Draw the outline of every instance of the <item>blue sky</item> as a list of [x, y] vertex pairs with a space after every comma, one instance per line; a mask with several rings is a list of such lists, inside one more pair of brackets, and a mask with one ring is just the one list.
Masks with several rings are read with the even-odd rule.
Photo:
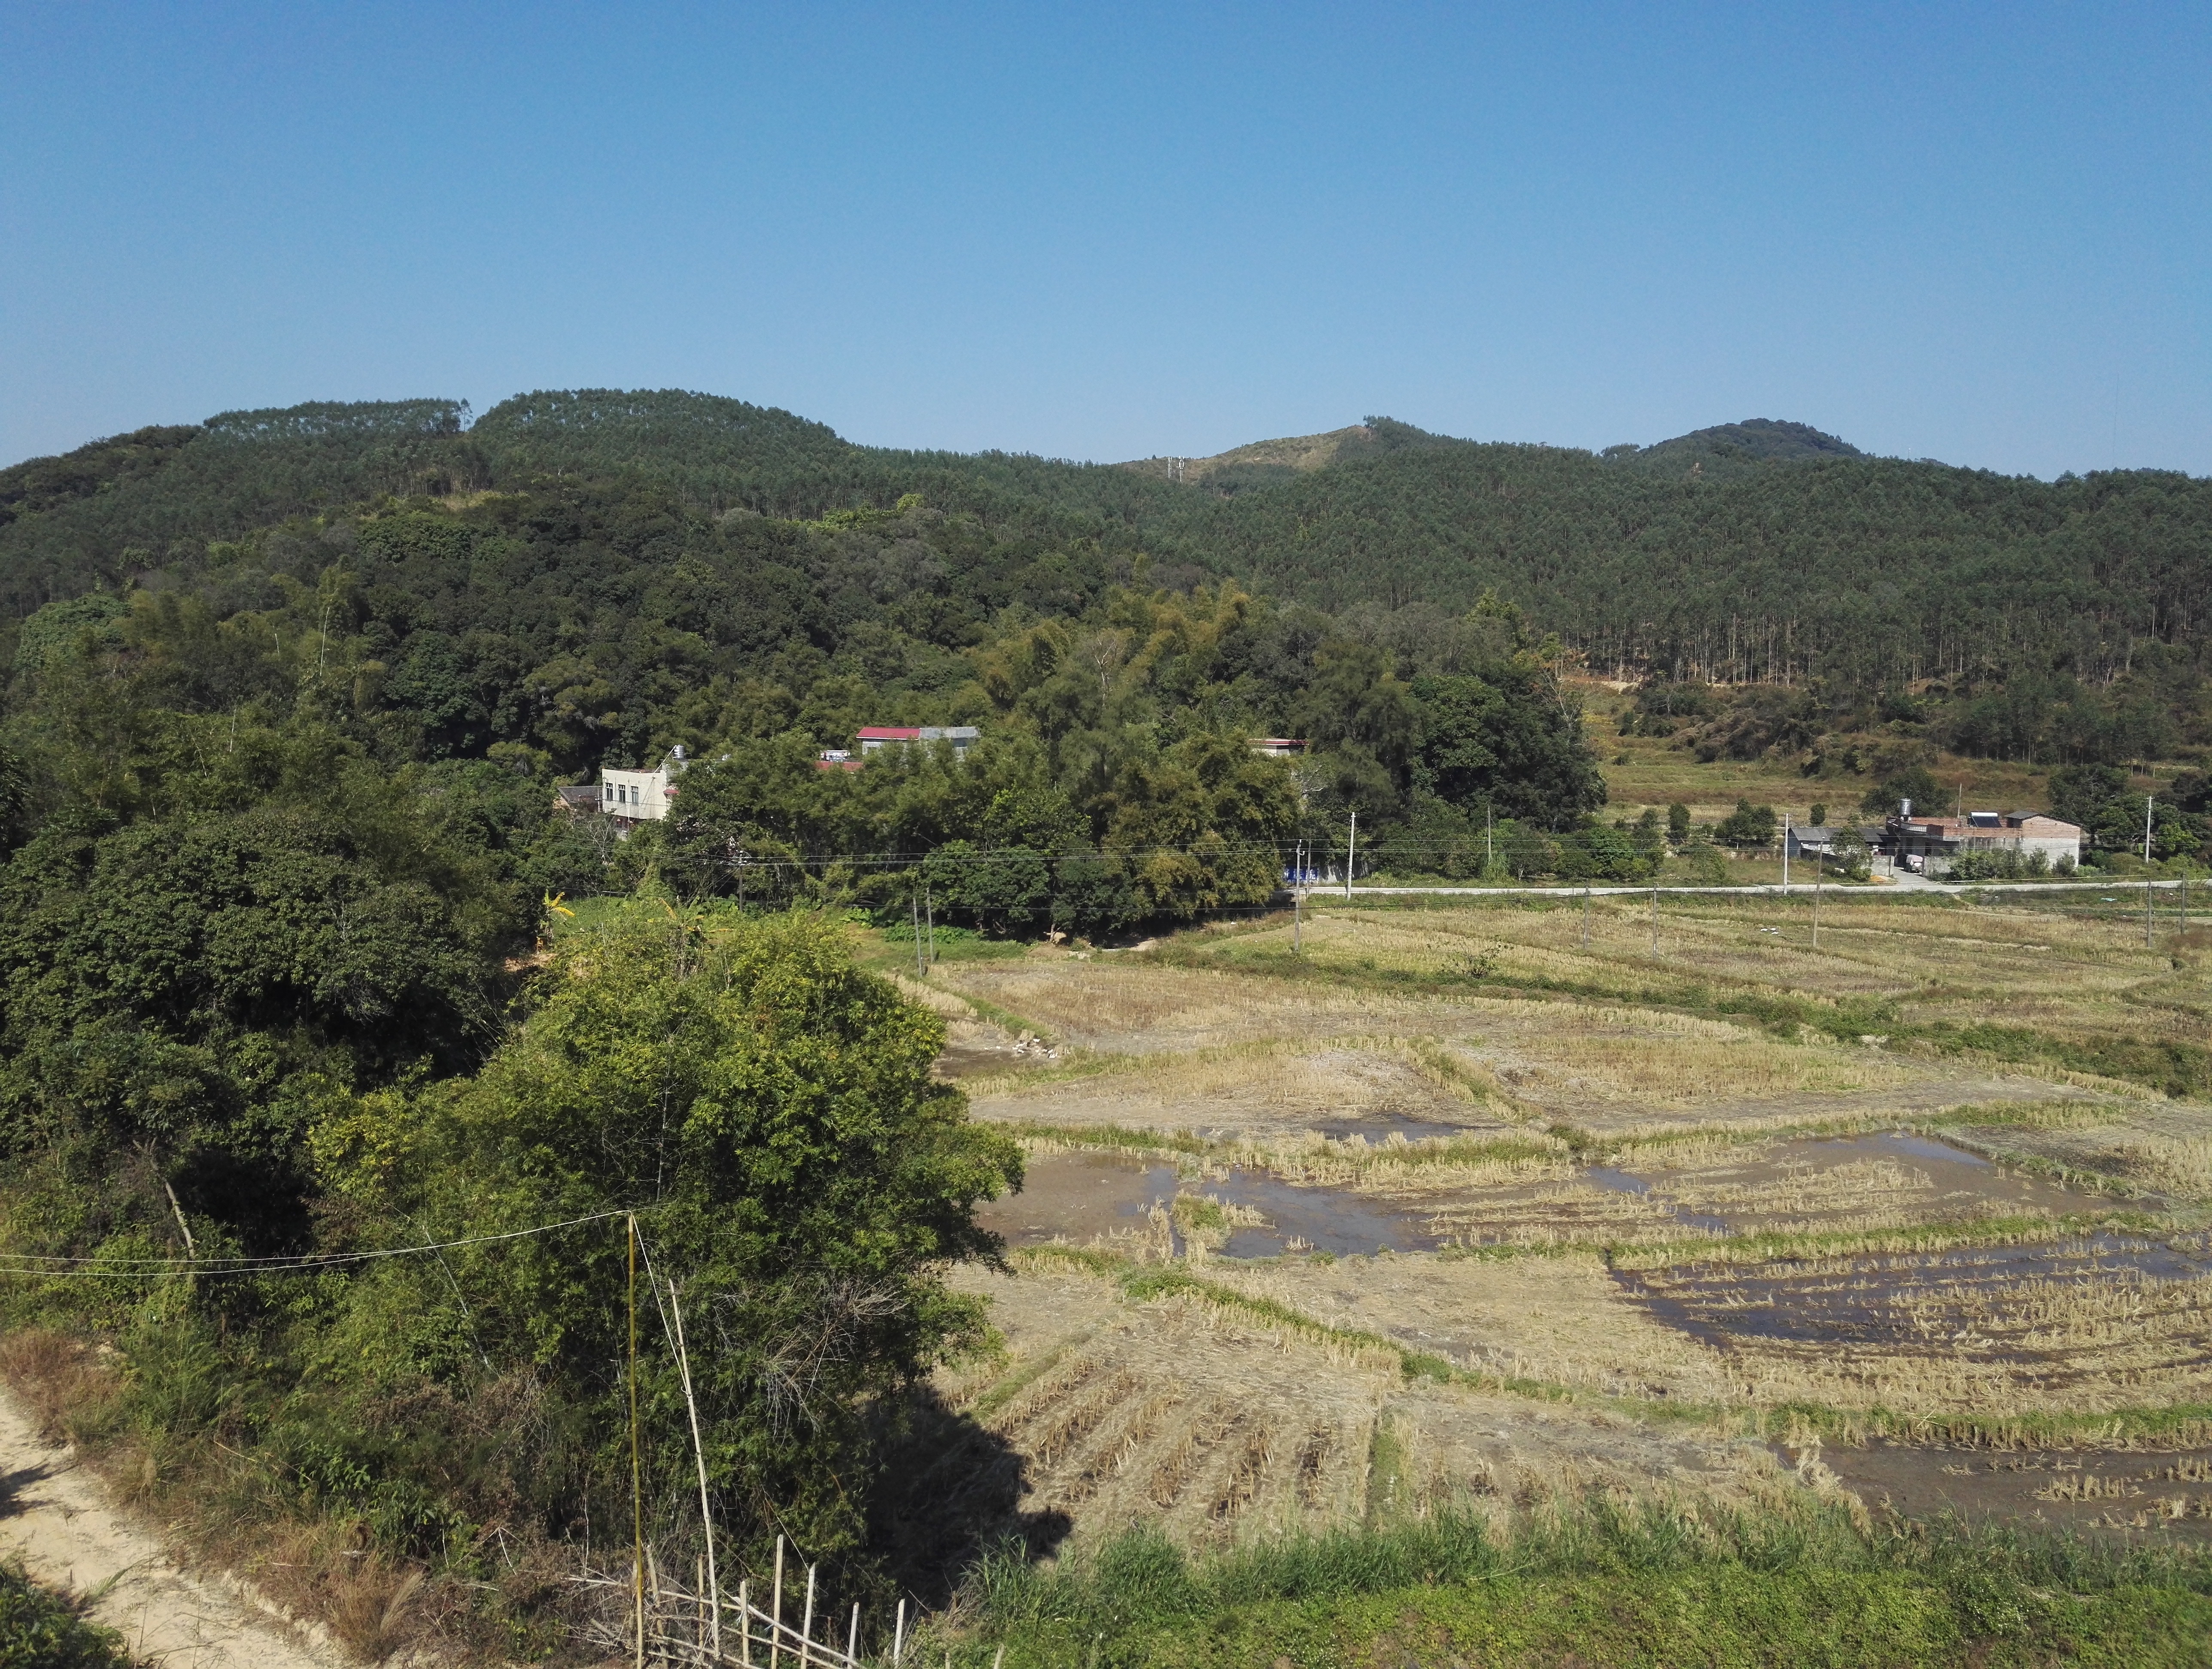
[[1809, 421], [1871, 450], [2046, 476], [2119, 464], [2212, 472], [2212, 6], [894, 7], [36, 4], [0, 3], [0, 462], [234, 407], [435, 394], [487, 405], [531, 387], [683, 385], [791, 408], [861, 441], [1103, 458], [1212, 451], [1386, 414], [1450, 434], [1600, 446], [1755, 416]]

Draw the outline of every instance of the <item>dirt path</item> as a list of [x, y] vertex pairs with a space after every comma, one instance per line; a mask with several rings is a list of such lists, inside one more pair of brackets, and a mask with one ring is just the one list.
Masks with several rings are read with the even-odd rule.
[[335, 1669], [349, 1661], [333, 1648], [307, 1646], [267, 1604], [242, 1585], [187, 1573], [157, 1539], [112, 1507], [98, 1478], [79, 1465], [73, 1449], [46, 1444], [10, 1398], [0, 1393], [0, 1556], [20, 1560], [32, 1578], [52, 1588], [80, 1596], [96, 1596], [88, 1610], [93, 1620], [120, 1631], [131, 1657], [172, 1669]]

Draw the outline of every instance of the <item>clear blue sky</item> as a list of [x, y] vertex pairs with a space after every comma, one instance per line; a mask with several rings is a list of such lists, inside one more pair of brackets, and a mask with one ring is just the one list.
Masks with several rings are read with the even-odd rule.
[[1871, 450], [2045, 475], [2119, 464], [2212, 470], [2212, 7], [2091, 5], [970, 7], [0, 3], [0, 463], [140, 425], [309, 399], [448, 395], [484, 407], [518, 390], [591, 385], [691, 387], [790, 408], [862, 441], [1115, 459], [1329, 428], [1379, 412], [1455, 435], [1601, 446], [1753, 416], [1809, 421]]

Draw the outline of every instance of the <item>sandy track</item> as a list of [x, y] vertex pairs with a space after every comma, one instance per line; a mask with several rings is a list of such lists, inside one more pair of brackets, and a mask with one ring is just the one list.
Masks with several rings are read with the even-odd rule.
[[33, 1578], [52, 1589], [92, 1598], [90, 1617], [122, 1633], [131, 1657], [172, 1669], [334, 1669], [349, 1661], [332, 1648], [307, 1645], [273, 1608], [243, 1584], [189, 1574], [158, 1539], [112, 1506], [100, 1482], [68, 1447], [47, 1444], [11, 1399], [0, 1393], [0, 1554], [20, 1561]]

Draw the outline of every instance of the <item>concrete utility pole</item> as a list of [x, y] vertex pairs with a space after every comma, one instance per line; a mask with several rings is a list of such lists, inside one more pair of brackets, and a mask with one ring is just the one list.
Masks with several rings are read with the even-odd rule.
[[[2147, 875], [2145, 884], [2146, 921], [2146, 950], [2154, 949], [2153, 886]], [[2144, 860], [2147, 866], [2151, 861], [2154, 798], [2147, 795], [2144, 849]]]
[[913, 927], [918, 980], [927, 978], [927, 971], [924, 958], [922, 932], [920, 913], [918, 892], [910, 892], [910, 917]]
[[1301, 920], [1304, 875], [1303, 846], [1301, 842], [1294, 848], [1293, 892], [1293, 942], [1294, 956], [1302, 955]]
[[1651, 891], [1651, 955], [1655, 962], [1658, 956], [1658, 889], [1655, 883]]
[[1494, 864], [1494, 852], [1492, 840], [1493, 808], [1486, 803], [1486, 875]]
[[1352, 869], [1356, 852], [1357, 814], [1355, 810], [1351, 815], [1350, 828], [1347, 847], [1347, 859], [1344, 886], [1345, 896], [1347, 901], [1351, 899]]
[[1785, 809], [1784, 815], [1782, 855], [1782, 887], [1784, 898], [1788, 896], [1790, 883], [1790, 837], [1791, 826], [1790, 811]]
[[1582, 925], [1582, 949], [1585, 953], [1589, 950], [1591, 892], [1590, 883], [1586, 880]]

